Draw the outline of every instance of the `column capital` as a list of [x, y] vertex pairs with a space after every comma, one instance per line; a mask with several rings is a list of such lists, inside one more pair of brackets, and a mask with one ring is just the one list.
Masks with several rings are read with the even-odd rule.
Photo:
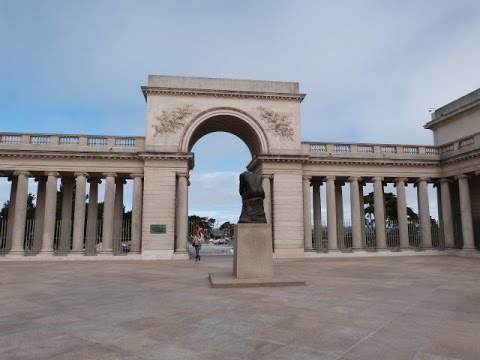
[[463, 179], [470, 179], [470, 176], [469, 176], [465, 174], [461, 174], [454, 176], [455, 181], [456, 180]]
[[325, 181], [334, 181], [336, 180], [336, 176], [332, 175], [328, 175], [326, 176], [325, 177]]
[[263, 174], [262, 176], [262, 180], [265, 179], [271, 179], [269, 180], [273, 179], [273, 174]]
[[307, 175], [303, 175], [302, 178], [304, 181], [308, 180], [309, 182], [312, 178], [312, 177]]
[[144, 176], [144, 174], [142, 173], [131, 173], [130, 176], [130, 178], [134, 179], [137, 178], [143, 178]]
[[441, 178], [437, 181], [440, 183], [451, 183], [452, 181], [451, 179], [445, 178]]
[[361, 182], [362, 180], [363, 179], [359, 176], [353, 175], [355, 176], [350, 176], [348, 179], [348, 181], [353, 182]]
[[19, 171], [14, 171], [13, 175], [16, 176], [23, 175], [28, 177], [31, 176], [30, 172], [29, 172], [25, 170], [17, 170]]
[[[52, 172], [44, 172], [45, 177], [46, 176], [49, 176], [60, 177], [60, 173], [51, 171]], [[63, 182], [63, 179], [62, 180]]]
[[179, 178], [181, 177], [185, 177], [188, 181], [189, 177], [189, 173], [182, 173], [180, 172], [176, 174], [178, 178], [179, 176]]
[[430, 182], [431, 180], [430, 178], [426, 177], [420, 177], [415, 180], [416, 183], [423, 182]]
[[101, 184], [102, 182], [100, 178], [93, 177], [89, 177], [87, 181], [92, 184], [93, 183]]
[[116, 178], [118, 176], [117, 173], [111, 172], [106, 172], [108, 173], [103, 173], [102, 175], [107, 178], [107, 177], [111, 177]]
[[408, 183], [409, 179], [406, 177], [398, 177], [400, 178], [395, 178], [394, 181], [395, 184], [399, 182], [401, 182]]
[[76, 177], [82, 177], [82, 176], [86, 178], [89, 177], [89, 174], [85, 172], [75, 172], [74, 175]]
[[375, 183], [375, 181], [379, 181], [383, 182], [384, 180], [384, 178], [380, 176], [374, 176], [376, 177], [372, 177], [372, 179]]

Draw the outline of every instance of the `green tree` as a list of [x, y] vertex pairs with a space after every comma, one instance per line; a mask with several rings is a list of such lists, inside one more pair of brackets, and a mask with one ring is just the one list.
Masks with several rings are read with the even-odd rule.
[[216, 221], [215, 219], [206, 217], [201, 217], [197, 215], [193, 215], [189, 216], [189, 235], [192, 236], [194, 235], [198, 227], [202, 227], [204, 229], [204, 233], [205, 237], [209, 237], [210, 233], [213, 228]]
[[234, 224], [233, 224], [228, 221], [226, 222], [224, 222], [219, 228], [222, 232], [223, 230], [224, 237], [226, 236], [231, 238], [234, 234]]
[[[392, 193], [384, 193], [385, 210], [385, 214], [387, 222], [393, 222], [398, 221], [397, 202], [397, 196]], [[364, 196], [365, 210], [366, 215], [369, 219], [371, 221], [374, 214], [374, 194], [375, 193], [371, 192]], [[407, 220], [410, 221], [418, 220], [418, 215], [409, 207], [407, 207]]]
[[[36, 208], [34, 203], [35, 197], [33, 194], [29, 193], [27, 199], [27, 213], [26, 218], [29, 219], [34, 219], [35, 217], [35, 208]], [[3, 205], [1, 210], [0, 211], [0, 219], [7, 219], [8, 217], [9, 212], [10, 202], [8, 199]]]

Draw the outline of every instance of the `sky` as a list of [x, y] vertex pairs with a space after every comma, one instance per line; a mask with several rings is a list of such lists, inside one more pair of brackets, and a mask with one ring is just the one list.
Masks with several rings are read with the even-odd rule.
[[[302, 104], [302, 140], [415, 144], [432, 144], [432, 133], [422, 127], [430, 118], [429, 109], [437, 108], [480, 87], [480, 45], [480, 3], [476, 0], [428, 0], [416, 1], [374, 0], [316, 1], [250, 0], [239, 1], [83, 0], [0, 0], [0, 131], [18, 132], [70, 133], [145, 136], [146, 105], [139, 86], [146, 85], [148, 74], [217, 77], [290, 81], [299, 81], [301, 91], [308, 94]], [[191, 175], [189, 212], [214, 217], [221, 221], [236, 221], [240, 211], [237, 177], [251, 158], [245, 143], [231, 135], [222, 133], [206, 135], [194, 147], [196, 166]], [[0, 182], [0, 203], [8, 198], [8, 185], [3, 178]], [[416, 202], [414, 192], [409, 189], [409, 201]], [[127, 195], [131, 191], [131, 184], [127, 184]]]

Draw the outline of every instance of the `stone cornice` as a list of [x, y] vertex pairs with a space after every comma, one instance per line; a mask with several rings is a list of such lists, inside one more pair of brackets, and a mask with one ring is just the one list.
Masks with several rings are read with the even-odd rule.
[[100, 153], [96, 152], [58, 152], [24, 151], [6, 151], [2, 150], [4, 151], [0, 151], [0, 157], [8, 157], [31, 158], [36, 158], [65, 159], [109, 159], [132, 160], [139, 160], [139, 153], [124, 153], [104, 152]]
[[444, 164], [448, 164], [452, 163], [459, 162], [470, 159], [480, 157], [480, 151], [476, 150], [478, 151], [474, 152], [459, 154], [455, 156], [450, 158], [444, 159], [441, 161], [442, 165]]
[[226, 98], [264, 99], [273, 100], [294, 101], [302, 102], [306, 95], [306, 94], [271, 93], [265, 92], [236, 91], [201, 89], [180, 89], [156, 87], [142, 86], [141, 88], [146, 100], [148, 95], [163, 95], [186, 96], [202, 96]]
[[149, 153], [145, 152], [144, 153], [140, 153], [138, 154], [138, 158], [148, 160], [193, 160], [194, 157], [193, 153], [189, 153], [179, 152], [176, 153], [172, 152], [153, 152]]

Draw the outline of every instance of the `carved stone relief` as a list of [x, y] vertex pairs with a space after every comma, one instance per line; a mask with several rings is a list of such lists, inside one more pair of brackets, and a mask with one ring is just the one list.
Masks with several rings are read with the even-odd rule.
[[260, 113], [260, 118], [265, 121], [268, 125], [268, 129], [274, 132], [276, 135], [293, 141], [294, 130], [291, 125], [291, 121], [288, 120], [289, 116], [288, 114], [280, 113], [266, 108], [262, 106], [257, 107]]
[[179, 129], [184, 126], [187, 119], [193, 112], [191, 105], [184, 105], [186, 106], [178, 107], [170, 112], [163, 110], [160, 116], [156, 116], [157, 124], [152, 125], [155, 131], [154, 136], [158, 134], [171, 133], [175, 133], [177, 129]]

